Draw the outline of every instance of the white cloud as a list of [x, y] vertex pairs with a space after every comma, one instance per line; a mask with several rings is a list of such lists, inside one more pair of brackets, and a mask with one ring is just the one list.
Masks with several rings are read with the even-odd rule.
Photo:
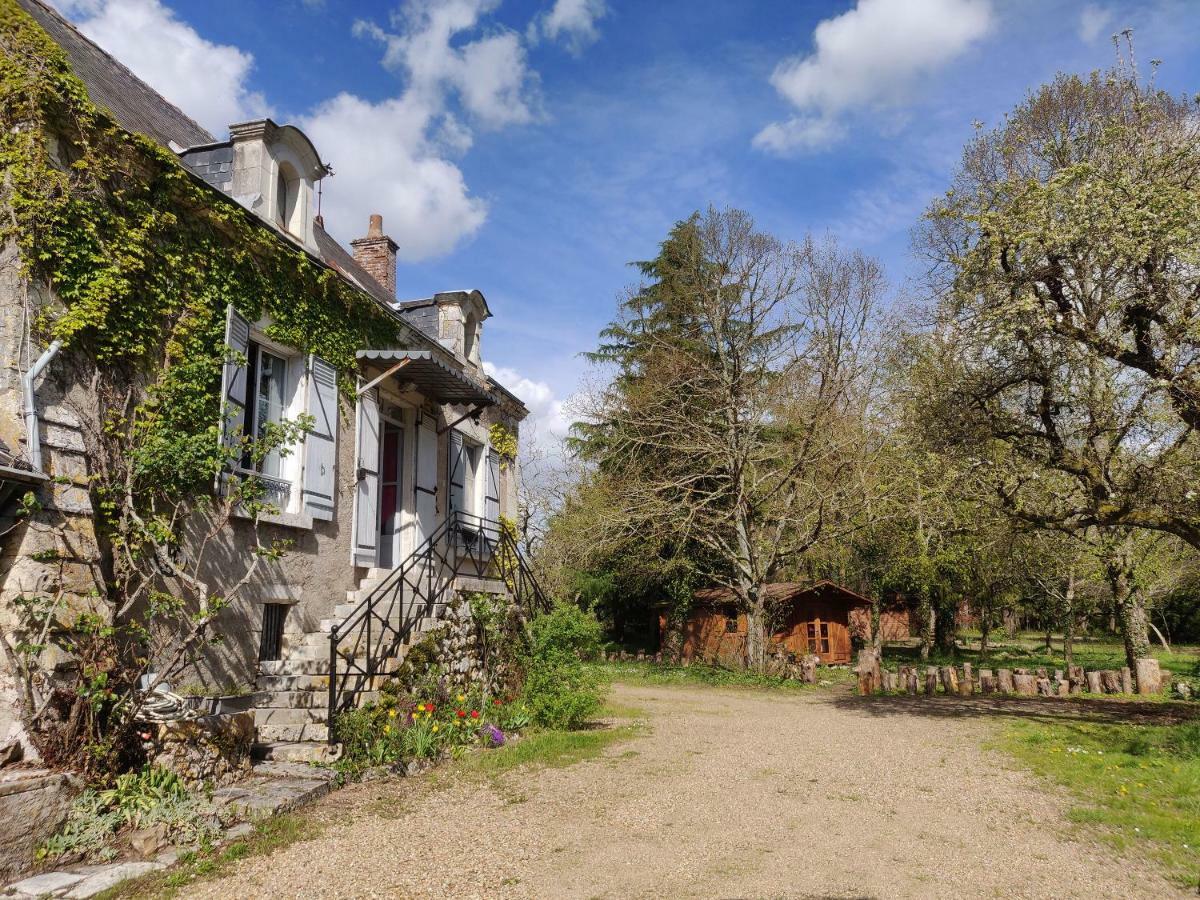
[[323, 210], [328, 228], [343, 241], [364, 234], [367, 216], [376, 211], [384, 216], [385, 230], [397, 241], [399, 258], [410, 262], [445, 254], [479, 230], [487, 217], [487, 203], [471, 195], [462, 173], [451, 157], [466, 152], [474, 143], [473, 127], [493, 129], [529, 122], [535, 118], [534, 80], [518, 35], [508, 30], [489, 33], [463, 43], [455, 40], [481, 28], [483, 16], [495, 7], [495, 0], [412, 0], [390, 19], [390, 31], [372, 22], [356, 21], [353, 33], [383, 44], [382, 65], [404, 78], [404, 88], [398, 96], [374, 103], [346, 92], [320, 105], [298, 122], [336, 172], [324, 185]]
[[899, 107], [910, 100], [922, 79], [955, 59], [990, 29], [993, 20], [989, 0], [860, 0], [854, 9], [818, 24], [813, 35], [814, 53], [788, 58], [777, 66], [771, 77], [772, 86], [798, 110], [791, 119], [766, 126], [753, 140], [756, 147], [777, 153], [824, 148], [841, 139], [846, 132], [842, 117], [859, 110], [875, 110]]
[[484, 366], [485, 372], [522, 400], [530, 411], [530, 415], [522, 425], [523, 437], [532, 437], [537, 446], [551, 453], [556, 452], [562, 441], [568, 434], [570, 426], [563, 400], [557, 397], [552, 387], [545, 382], [532, 380], [521, 375], [515, 370], [507, 367], [498, 367], [485, 361]]
[[1081, 40], [1086, 43], [1092, 43], [1110, 24], [1113, 18], [1112, 10], [1102, 8], [1092, 4], [1086, 4], [1080, 13], [1079, 22], [1079, 35]]
[[604, 17], [608, 12], [605, 0], [555, 0], [553, 7], [530, 23], [528, 34], [531, 41], [543, 36], [552, 41], [562, 41], [572, 53], [579, 54], [584, 48], [599, 38], [598, 20]]
[[60, 9], [74, 20], [79, 29], [190, 116], [219, 137], [225, 134], [230, 124], [267, 115], [271, 111], [262, 95], [246, 86], [254, 63], [253, 56], [233, 46], [216, 44], [204, 39], [158, 0], [59, 0]]

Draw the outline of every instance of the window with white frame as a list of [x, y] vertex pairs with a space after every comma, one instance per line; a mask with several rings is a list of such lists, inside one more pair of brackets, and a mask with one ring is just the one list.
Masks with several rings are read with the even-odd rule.
[[[270, 342], [263, 331], [254, 327], [231, 305], [227, 308], [226, 339], [228, 354], [223, 368], [222, 423], [223, 442], [231, 451], [231, 468], [257, 474], [266, 488], [266, 499], [283, 514], [302, 514], [325, 522], [333, 519], [334, 509], [338, 406], [336, 368], [315, 355], [304, 357], [298, 352]], [[268, 438], [272, 427], [297, 420], [302, 414], [311, 417], [311, 426], [297, 445], [275, 448], [263, 456], [237, 451], [245, 438], [260, 440]]]

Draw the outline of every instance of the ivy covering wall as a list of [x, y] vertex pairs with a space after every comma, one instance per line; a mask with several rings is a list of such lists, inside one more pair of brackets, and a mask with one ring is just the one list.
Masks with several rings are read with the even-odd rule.
[[339, 369], [343, 391], [351, 388], [356, 350], [365, 346], [403, 346], [401, 325], [371, 298], [285, 240], [229, 198], [192, 176], [173, 155], [146, 137], [126, 131], [90, 100], [82, 83], [72, 74], [65, 54], [13, 0], [0, 0], [0, 205], [0, 242], [16, 241], [29, 279], [48, 285], [59, 302], [41, 306], [34, 335], [41, 344], [60, 337], [77, 359], [91, 360], [110, 384], [139, 385], [137, 396], [119, 412], [124, 425], [132, 425], [134, 471], [157, 491], [178, 495], [211, 478], [223, 461], [219, 444], [219, 380], [224, 357], [224, 310], [230, 302], [251, 320], [270, 316], [269, 337], [327, 360]]

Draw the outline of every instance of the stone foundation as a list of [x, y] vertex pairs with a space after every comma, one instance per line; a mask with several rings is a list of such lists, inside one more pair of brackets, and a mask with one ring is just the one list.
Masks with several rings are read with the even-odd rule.
[[175, 772], [191, 787], [196, 788], [202, 785], [218, 786], [231, 783], [247, 775], [251, 768], [251, 750], [255, 737], [255, 720], [253, 712], [247, 711], [228, 715], [218, 715], [158, 724], [152, 733], [150, 763]]
[[10, 769], [0, 772], [0, 883], [7, 882], [32, 866], [37, 847], [58, 830], [66, 819], [76, 795], [82, 790], [82, 782], [72, 775], [45, 770]]

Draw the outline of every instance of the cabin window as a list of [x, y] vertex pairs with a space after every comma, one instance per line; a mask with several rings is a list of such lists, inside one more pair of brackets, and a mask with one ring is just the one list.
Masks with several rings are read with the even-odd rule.
[[738, 614], [736, 609], [730, 609], [725, 611], [725, 631], [728, 633], [736, 633], [738, 630]]
[[830, 653], [829, 623], [817, 621], [807, 623], [807, 644], [810, 652], [820, 654], [826, 654]]
[[269, 603], [263, 605], [262, 631], [260, 638], [259, 661], [275, 661], [281, 659], [282, 651], [283, 627], [288, 607], [287, 604]]

